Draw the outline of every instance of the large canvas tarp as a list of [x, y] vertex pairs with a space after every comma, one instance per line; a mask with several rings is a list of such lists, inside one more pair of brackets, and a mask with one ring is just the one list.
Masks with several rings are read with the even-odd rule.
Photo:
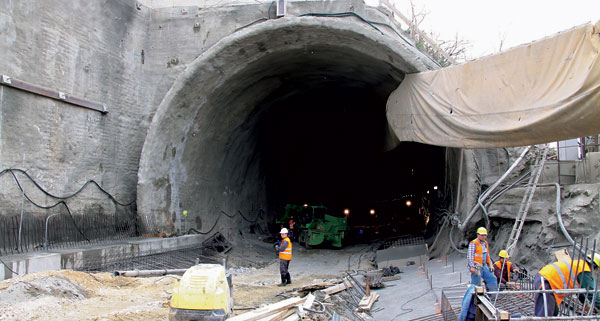
[[599, 57], [600, 43], [600, 22], [595, 25], [590, 24], [572, 29], [542, 40], [518, 47], [502, 53], [462, 64], [437, 70], [407, 75], [399, 87], [391, 94], [387, 104], [387, 114], [389, 125], [399, 141], [411, 141], [442, 146], [472, 148], [492, 148], [530, 145], [592, 135], [600, 133], [600, 64]]

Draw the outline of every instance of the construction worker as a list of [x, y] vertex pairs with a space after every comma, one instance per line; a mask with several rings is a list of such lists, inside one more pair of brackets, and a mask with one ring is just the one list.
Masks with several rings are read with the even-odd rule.
[[[534, 288], [546, 290], [553, 289], [553, 290], [578, 288], [589, 289], [591, 293], [588, 294], [587, 299], [590, 303], [594, 299], [593, 295], [594, 289], [594, 280], [592, 276], [590, 265], [595, 270], [600, 270], [600, 256], [597, 252], [592, 255], [587, 255], [586, 260], [569, 260], [561, 262], [556, 262], [545, 266], [536, 275], [534, 281]], [[565, 298], [565, 294], [549, 293], [537, 293], [535, 297], [534, 316], [557, 316], [560, 305]], [[585, 294], [580, 294], [578, 300], [584, 302], [586, 298]], [[600, 303], [596, 297], [595, 308], [600, 310]]]
[[480, 226], [477, 230], [477, 238], [470, 242], [469, 244], [467, 256], [467, 266], [471, 274], [471, 283], [481, 287], [482, 277], [487, 287], [491, 291], [497, 291], [498, 287], [495, 275], [492, 273], [493, 265], [489, 253], [489, 246], [486, 240], [488, 234], [486, 228]]
[[288, 271], [289, 265], [292, 258], [292, 243], [288, 236], [288, 231], [286, 228], [282, 228], [280, 232], [281, 238], [282, 240], [279, 246], [275, 243], [275, 248], [279, 253], [280, 268], [281, 280], [281, 284], [278, 286], [284, 286], [291, 283], [291, 277]]
[[294, 240], [295, 237], [294, 228], [295, 223], [294, 218], [295, 217], [291, 216], [289, 222], [289, 238], [292, 240]]
[[499, 284], [505, 284], [510, 281], [510, 277], [511, 273], [519, 273], [519, 269], [513, 264], [509, 260], [509, 253], [505, 250], [501, 250], [498, 255], [500, 259], [494, 263], [494, 273]]

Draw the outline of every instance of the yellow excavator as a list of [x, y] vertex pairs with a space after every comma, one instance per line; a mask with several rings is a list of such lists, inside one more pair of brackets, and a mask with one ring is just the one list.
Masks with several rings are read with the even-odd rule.
[[179, 281], [175, 284], [170, 304], [169, 321], [222, 321], [229, 317], [233, 307], [231, 275], [227, 276], [224, 265], [214, 264], [199, 264], [193, 266], [187, 270]]

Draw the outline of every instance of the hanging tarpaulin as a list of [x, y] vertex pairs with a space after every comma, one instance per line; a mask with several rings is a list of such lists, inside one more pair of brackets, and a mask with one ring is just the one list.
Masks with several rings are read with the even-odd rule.
[[387, 103], [387, 115], [390, 126], [399, 141], [412, 141], [441, 146], [473, 148], [490, 148], [531, 145], [592, 135], [600, 133], [600, 22], [595, 25], [590, 24], [572, 29], [538, 41], [518, 47], [502, 53], [438, 70], [407, 75], [401, 84], [390, 96]]

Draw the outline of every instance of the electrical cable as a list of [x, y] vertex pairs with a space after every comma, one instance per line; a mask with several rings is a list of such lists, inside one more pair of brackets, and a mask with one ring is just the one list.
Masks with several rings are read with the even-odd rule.
[[[52, 205], [46, 206], [40, 205], [33, 201], [25, 192], [14, 172], [11, 168], [8, 171], [13, 177], [18, 187], [22, 193], [25, 198], [34, 205], [39, 208], [46, 209], [50, 209], [62, 204], [65, 208], [74, 225], [77, 230], [83, 237], [86, 241], [90, 242], [90, 241], [81, 230], [75, 221], [73, 216], [69, 208], [64, 199], [58, 198], [62, 200]], [[1, 176], [5, 171], [4, 169], [0, 174]], [[50, 196], [50, 194], [45, 194]], [[40, 185], [35, 185], [38, 186]]]
[[44, 188], [37, 183], [27, 172], [21, 169], [11, 168], [6, 168], [0, 172], [0, 178], [4, 174], [8, 172], [12, 173], [13, 176], [15, 176], [14, 172], [18, 172], [23, 174], [41, 191], [46, 195], [56, 199], [60, 199], [65, 200], [73, 197], [83, 191], [88, 184], [94, 184], [102, 192], [106, 195], [114, 202], [119, 205], [124, 206], [129, 206], [135, 203], [135, 199], [128, 203], [122, 203], [116, 199], [108, 192], [104, 189], [94, 180], [89, 180], [84, 183], [77, 191], [65, 196], [60, 196], [54, 195], [49, 192]]
[[415, 300], [424, 296], [429, 293], [433, 289], [430, 289], [428, 290], [422, 294], [411, 299], [407, 301], [401, 306], [401, 310], [405, 311], [393, 317], [390, 321], [392, 321], [399, 317], [403, 315], [411, 312], [415, 310], [411, 308], [405, 309], [407, 308], [404, 308], [405, 305]]
[[12, 273], [17, 275], [21, 275], [20, 274], [14, 271], [1, 259], [0, 260], [0, 261], [6, 268], [7, 269]]
[[254, 220], [250, 220], [245, 217], [241, 211], [242, 210], [237, 210], [237, 211], [242, 218], [246, 221], [250, 223], [256, 223], [258, 220], [260, 216], [261, 218], [261, 213], [259, 210], [259, 212], [255, 218]]

